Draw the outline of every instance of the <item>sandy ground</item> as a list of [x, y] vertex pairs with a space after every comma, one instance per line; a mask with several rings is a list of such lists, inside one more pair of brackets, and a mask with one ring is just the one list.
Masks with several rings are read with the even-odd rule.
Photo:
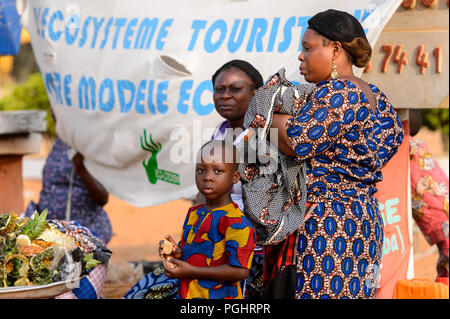
[[[143, 208], [138, 208], [110, 195], [109, 201], [105, 208], [110, 218], [113, 229], [113, 237], [108, 246], [113, 252], [110, 262], [111, 265], [123, 265], [124, 263], [144, 260], [149, 261], [159, 261], [157, 247], [159, 240], [168, 233], [178, 240], [187, 209], [193, 205], [190, 201], [181, 199], [156, 206]], [[429, 246], [415, 223], [413, 232], [414, 238], [414, 260], [415, 278], [434, 280], [436, 275], [435, 265], [438, 258], [438, 253], [436, 247]], [[106, 298], [120, 298], [137, 280], [130, 275], [130, 281], [116, 282], [106, 282], [102, 296]], [[30, 200], [38, 200], [41, 187], [41, 181], [38, 177], [41, 173], [37, 171], [33, 178], [24, 178], [24, 197], [25, 207]], [[446, 157], [448, 163], [448, 154], [443, 153], [442, 148], [436, 142], [436, 135], [425, 131], [421, 137], [427, 141], [430, 146], [431, 152], [439, 157]], [[42, 153], [28, 156], [24, 160], [31, 160], [39, 158], [45, 158], [46, 148], [44, 144]]]

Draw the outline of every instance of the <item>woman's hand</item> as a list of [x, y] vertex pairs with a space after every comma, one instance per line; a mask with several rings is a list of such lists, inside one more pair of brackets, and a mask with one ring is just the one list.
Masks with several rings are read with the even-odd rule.
[[109, 194], [103, 187], [99, 185], [88, 171], [84, 165], [84, 156], [80, 153], [78, 151], [72, 159], [74, 166], [75, 171], [81, 179], [93, 201], [102, 206], [104, 206], [108, 201]]
[[84, 156], [80, 153], [78, 151], [72, 159], [73, 165], [74, 163], [75, 170], [79, 175], [85, 171], [85, 167], [83, 162], [84, 158]]

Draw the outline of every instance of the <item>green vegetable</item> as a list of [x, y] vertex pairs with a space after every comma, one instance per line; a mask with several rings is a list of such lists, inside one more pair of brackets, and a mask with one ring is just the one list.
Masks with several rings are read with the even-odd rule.
[[0, 101], [0, 110], [8, 111], [19, 110], [43, 110], [47, 112], [47, 133], [51, 136], [56, 136], [55, 124], [51, 114], [51, 107], [43, 79], [40, 73], [34, 73], [29, 75], [28, 80], [21, 84], [14, 85], [10, 93], [2, 97]]
[[16, 254], [17, 252], [16, 241], [16, 237], [14, 236], [1, 236], [0, 241], [0, 264], [11, 254]]
[[87, 262], [86, 263], [86, 267], [85, 265], [86, 270], [90, 270], [90, 269], [95, 267], [101, 262], [93, 258], [93, 253], [91, 253], [84, 256], [83, 261]]
[[48, 211], [46, 208], [40, 215], [37, 211], [34, 212], [32, 216], [24, 227], [23, 232], [26, 235], [32, 240], [36, 239], [48, 226], [47, 221], [46, 223], [46, 218]]
[[14, 231], [16, 227], [17, 217], [18, 216], [13, 213], [9, 214], [4, 214], [0, 219], [0, 235], [5, 235]]

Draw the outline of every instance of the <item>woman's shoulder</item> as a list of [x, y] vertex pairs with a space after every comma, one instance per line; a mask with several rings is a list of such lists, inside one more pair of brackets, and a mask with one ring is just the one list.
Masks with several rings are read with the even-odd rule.
[[[322, 81], [317, 83], [315, 88], [309, 96], [309, 100], [314, 99], [320, 100], [327, 97], [336, 99], [335, 96], [341, 94], [345, 98], [350, 99], [349, 103], [353, 104], [361, 99], [363, 99], [365, 103], [367, 99], [361, 87], [357, 85], [356, 81], [352, 81], [348, 79], [337, 78], [339, 79], [333, 79]], [[386, 106], [390, 106], [388, 110], [392, 110], [392, 106], [388, 98], [384, 92], [375, 84], [366, 82], [363, 80], [366, 83], [374, 95], [377, 101], [378, 106], [382, 109], [379, 110], [383, 111]]]
[[[365, 80], [361, 79], [362, 82], [368, 85], [368, 86], [374, 94], [377, 99], [383, 99], [387, 101], [389, 100], [381, 88], [376, 85], [372, 83], [366, 82]], [[363, 91], [360, 86], [358, 86], [356, 82], [348, 79], [337, 79], [335, 80], [331, 80], [335, 82], [339, 82], [343, 83], [345, 88], [353, 90], [356, 90], [362, 93], [363, 93]], [[338, 87], [334, 84], [333, 85], [334, 87]]]
[[[347, 90], [356, 90], [362, 92], [362, 89], [357, 85], [356, 81], [348, 80], [350, 79], [336, 78], [338, 79], [333, 79], [321, 81], [317, 83], [313, 91], [314, 92], [320, 91], [325, 89], [334, 91]], [[378, 94], [384, 97], [386, 96], [382, 90], [376, 85], [362, 80], [364, 82], [369, 86], [373, 93]]]
[[330, 98], [337, 94], [341, 94], [345, 93], [349, 91], [358, 90], [358, 87], [353, 83], [344, 79], [329, 79], [331, 80], [326, 80], [318, 82], [315, 87], [313, 91], [309, 94], [308, 98], [309, 100], [314, 99], [321, 100], [325, 98]]
[[353, 83], [349, 81], [342, 79], [330, 79], [332, 80], [327, 80], [316, 83], [316, 86], [313, 91], [309, 94], [304, 102], [303, 102], [300, 114], [311, 109], [315, 109], [314, 105], [321, 108], [323, 104], [327, 104], [330, 103], [332, 108], [336, 108], [344, 104], [345, 101], [350, 100], [349, 102], [352, 104], [359, 100], [360, 95], [360, 91], [357, 86]]

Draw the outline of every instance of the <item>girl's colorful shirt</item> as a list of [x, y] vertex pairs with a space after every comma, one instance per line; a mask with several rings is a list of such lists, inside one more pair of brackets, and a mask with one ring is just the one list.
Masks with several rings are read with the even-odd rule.
[[[184, 223], [180, 245], [182, 252], [182, 260], [194, 266], [201, 267], [214, 267], [226, 264], [232, 266], [250, 269], [256, 240], [256, 235], [250, 222], [243, 214], [235, 203], [231, 203], [222, 207], [207, 212], [204, 204], [190, 208]], [[199, 279], [180, 279], [178, 298], [189, 299], [197, 298], [206, 299], [242, 299], [242, 292], [239, 282], [209, 280]]]

